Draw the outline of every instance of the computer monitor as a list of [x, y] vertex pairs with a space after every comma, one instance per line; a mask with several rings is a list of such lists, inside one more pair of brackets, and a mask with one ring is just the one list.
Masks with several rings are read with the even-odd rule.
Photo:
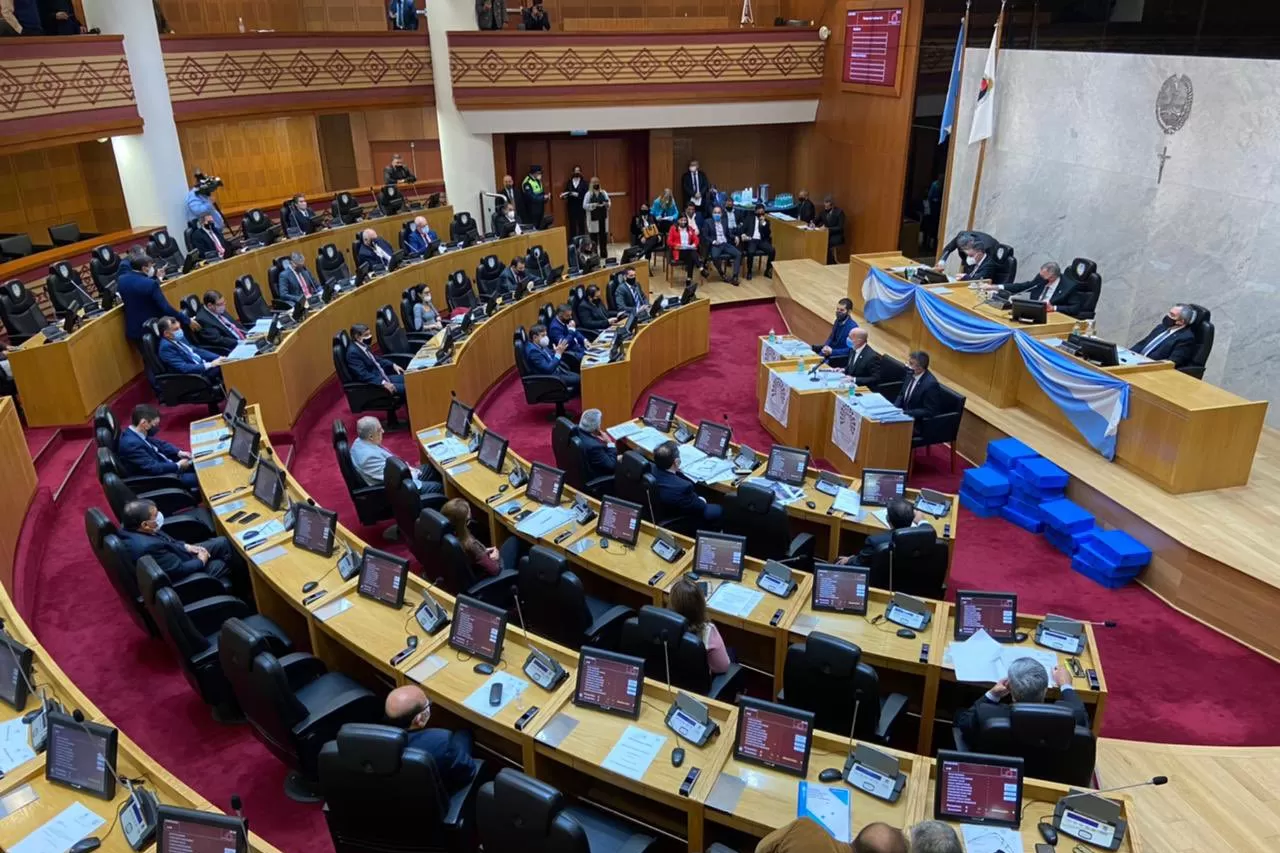
[[936, 762], [936, 783], [934, 801], [934, 817], [939, 820], [1004, 826], [1016, 828], [1020, 825], [1024, 760], [1019, 757], [1010, 757], [944, 750], [939, 750]]
[[1115, 366], [1119, 365], [1118, 348], [1115, 343], [1088, 336], [1073, 336], [1078, 347], [1077, 355], [1084, 360], [1103, 366]]
[[446, 422], [446, 429], [451, 433], [462, 439], [469, 438], [472, 425], [473, 409], [454, 399], [451, 403]]
[[29, 689], [33, 660], [33, 653], [29, 647], [0, 632], [0, 700], [20, 712], [25, 710]]
[[860, 501], [862, 506], [885, 507], [894, 499], [904, 497], [907, 472], [903, 469], [878, 469], [866, 468], [863, 472], [860, 490]]
[[695, 556], [692, 568], [698, 575], [733, 581], [740, 581], [743, 575], [746, 536], [699, 531], [696, 535]]
[[246, 468], [254, 467], [258, 453], [260, 441], [260, 433], [255, 429], [242, 420], [234, 421], [232, 438], [229, 448], [229, 456]]
[[486, 468], [496, 473], [501, 473], [508, 448], [508, 440], [491, 430], [486, 429], [481, 439], [477, 456], [478, 461]]
[[811, 597], [812, 610], [859, 615], [865, 615], [868, 607], [869, 568], [856, 566], [825, 563], [815, 563]]
[[1045, 324], [1047, 320], [1047, 307], [1043, 301], [1013, 297], [1010, 302], [1012, 321], [1027, 324]]
[[116, 777], [112, 769], [116, 766], [118, 733], [115, 728], [91, 722], [78, 722], [70, 715], [52, 710], [47, 716], [47, 752], [45, 772], [45, 780], [109, 801], [115, 797]]
[[459, 595], [456, 600], [448, 643], [454, 649], [465, 652], [491, 664], [497, 664], [500, 660], [507, 620], [507, 611], [503, 608], [492, 605], [466, 595]]
[[727, 456], [732, 432], [730, 427], [705, 420], [701, 420], [694, 443], [695, 448], [708, 455], [723, 459]]
[[982, 628], [994, 639], [1000, 642], [1014, 642], [1017, 624], [1017, 597], [1016, 593], [968, 591], [956, 592], [954, 639], [963, 641]]
[[302, 549], [328, 558], [333, 555], [338, 513], [311, 503], [300, 502], [294, 504], [296, 517], [293, 532], [293, 544]]
[[244, 825], [238, 817], [194, 810], [165, 804], [157, 806], [155, 853], [249, 853], [249, 847]]
[[230, 388], [227, 391], [223, 409], [223, 416], [226, 421], [233, 424], [237, 421], [242, 419], [246, 405], [246, 401], [242, 394], [235, 388]]
[[362, 559], [357, 590], [360, 595], [374, 600], [399, 610], [403, 603], [409, 567], [409, 560], [381, 550], [365, 547]]
[[265, 459], [260, 459], [254, 481], [253, 495], [258, 500], [274, 511], [279, 510], [283, 503], [285, 492], [285, 480], [282, 472], [275, 464]]
[[561, 470], [534, 461], [530, 467], [529, 478], [526, 490], [527, 496], [536, 502], [551, 506], [558, 506], [560, 502], [565, 480], [565, 472]]
[[639, 535], [642, 505], [607, 496], [602, 499], [598, 516], [596, 531], [602, 536], [620, 542], [629, 547], [634, 547]]
[[645, 662], [643, 658], [620, 654], [588, 646], [581, 648], [577, 671], [577, 678], [573, 702], [576, 706], [585, 707], [634, 719], [638, 718], [643, 695]]
[[766, 479], [794, 486], [803, 486], [811, 453], [807, 450], [778, 445], [774, 445], [771, 449], [765, 475]]
[[642, 419], [647, 425], [664, 432], [669, 431], [676, 414], [678, 404], [674, 401], [655, 395], [649, 395]]
[[815, 720], [814, 713], [766, 701], [744, 696], [738, 701], [739, 711], [734, 753], [736, 759], [765, 766], [804, 778], [807, 772]]

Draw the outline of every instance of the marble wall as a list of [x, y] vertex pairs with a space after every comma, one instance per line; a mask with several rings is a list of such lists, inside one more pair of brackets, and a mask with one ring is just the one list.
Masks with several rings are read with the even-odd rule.
[[[1276, 399], [1280, 384], [1280, 62], [1196, 57], [1008, 50], [999, 54], [995, 132], [988, 145], [974, 227], [1016, 247], [1020, 281], [1033, 277], [1042, 261], [1056, 260], [1065, 267], [1074, 256], [1092, 257], [1104, 279], [1096, 332], [1105, 338], [1133, 344], [1176, 302], [1194, 302], [1210, 308], [1217, 335], [1205, 378], [1250, 399]], [[946, 233], [953, 234], [967, 222], [979, 145], [966, 145], [972, 116], [971, 99], [984, 65], [986, 49], [969, 49], [966, 58]], [[1156, 120], [1156, 95], [1169, 75], [1188, 75], [1195, 96], [1189, 118], [1179, 131], [1167, 135]], [[1271, 406], [1267, 423], [1280, 427], [1280, 406]], [[1168, 154], [1161, 177], [1161, 152]]]

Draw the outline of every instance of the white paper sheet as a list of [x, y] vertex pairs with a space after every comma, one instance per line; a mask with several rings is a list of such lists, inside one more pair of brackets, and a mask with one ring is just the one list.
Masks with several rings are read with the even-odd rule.
[[838, 841], [848, 843], [852, 841], [851, 822], [850, 790], [846, 788], [834, 788], [802, 781], [798, 785], [797, 817], [808, 816], [820, 824]]
[[621, 440], [642, 430], [646, 425], [633, 420], [618, 424], [612, 427], [608, 428], [607, 433], [616, 441]]
[[258, 352], [256, 344], [252, 342], [246, 341], [240, 343], [226, 356], [226, 360], [231, 361], [236, 361], [254, 357]]
[[7, 773], [30, 760], [34, 759], [36, 755], [29, 745], [28, 740], [28, 726], [21, 717], [17, 717], [0, 725], [0, 774]]
[[270, 329], [273, 319], [272, 317], [266, 317], [257, 319], [253, 326], [249, 331], [250, 334], [262, 335], [267, 333]]
[[[492, 718], [524, 692], [530, 682], [505, 672], [496, 672], [464, 700], [464, 706], [481, 715]], [[498, 705], [489, 705], [489, 695], [494, 683], [502, 683], [502, 696]]]
[[426, 446], [426, 450], [431, 459], [437, 461], [455, 458], [470, 452], [467, 444], [454, 436], [450, 435], [432, 442]]
[[63, 853], [79, 840], [92, 834], [97, 829], [107, 823], [103, 818], [92, 812], [79, 802], [75, 802], [9, 848], [9, 853]]
[[1024, 847], [1020, 833], [1016, 830], [999, 827], [961, 824], [961, 832], [966, 853], [1024, 853]]
[[764, 597], [764, 593], [732, 582], [721, 583], [707, 602], [708, 606], [720, 612], [739, 617], [745, 617], [750, 614]]
[[860, 492], [856, 490], [844, 487], [841, 487], [837, 493], [832, 505], [837, 512], [841, 512], [851, 516], [857, 516], [861, 513], [860, 498]]
[[654, 733], [632, 725], [627, 728], [602, 762], [602, 768], [634, 780], [641, 779], [668, 739], [665, 735]]
[[629, 442], [647, 451], [652, 452], [661, 444], [670, 439], [670, 436], [652, 427], [646, 426], [628, 437]]
[[767, 385], [764, 412], [784, 427], [787, 427], [791, 389], [776, 371], [770, 371], [769, 378]]
[[707, 454], [700, 450], [691, 443], [678, 445], [678, 451], [682, 470], [698, 463], [707, 458]]
[[683, 461], [683, 452], [681, 473], [696, 482], [721, 482], [733, 479], [733, 472], [734, 468], [732, 460], [719, 458], [705, 455], [694, 463], [686, 465]]
[[235, 539], [243, 545], [269, 539], [284, 532], [284, 527], [281, 521], [276, 518], [266, 522], [235, 533]]
[[517, 524], [517, 531], [533, 538], [539, 538], [574, 519], [575, 517], [573, 510], [567, 507], [544, 507], [536, 510], [522, 521]]
[[1001, 659], [1002, 647], [984, 629], [980, 629], [963, 642], [950, 643], [945, 653], [949, 656], [958, 681], [992, 683], [1001, 679], [1007, 674], [1007, 667], [1002, 664]]
[[1052, 684], [1052, 671], [1058, 664], [1058, 658], [1055, 652], [1021, 646], [1014, 646], [1004, 645], [1001, 650], [1001, 665], [1004, 671], [1000, 677], [1004, 677], [1013, 661], [1026, 656], [1039, 662], [1044, 669]]

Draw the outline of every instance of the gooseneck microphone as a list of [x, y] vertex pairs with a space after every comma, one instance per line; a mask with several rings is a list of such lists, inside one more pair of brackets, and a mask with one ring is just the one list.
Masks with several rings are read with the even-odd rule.
[[1074, 791], [1060, 798], [1064, 801], [1086, 796], [1100, 796], [1109, 793], [1146, 786], [1161, 786], [1168, 783], [1168, 777], [1163, 775], [1157, 775], [1148, 780], [1099, 790], [1092, 790]]

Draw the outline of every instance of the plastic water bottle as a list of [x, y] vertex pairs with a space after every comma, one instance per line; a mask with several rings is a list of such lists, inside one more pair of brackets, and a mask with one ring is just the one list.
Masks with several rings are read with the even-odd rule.
[[772, 327], [769, 331], [769, 335], [768, 339], [770, 344], [776, 343], [776, 336], [775, 331]]
[[241, 34], [246, 33], [246, 28], [242, 17], [238, 17], [238, 29]]

